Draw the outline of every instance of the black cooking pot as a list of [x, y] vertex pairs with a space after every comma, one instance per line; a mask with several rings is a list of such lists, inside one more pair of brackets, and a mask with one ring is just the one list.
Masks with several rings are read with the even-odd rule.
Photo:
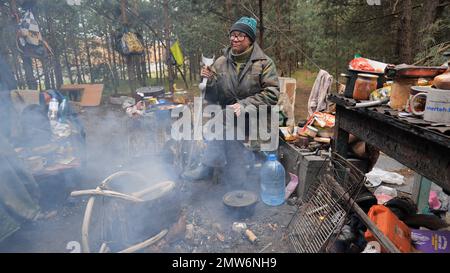
[[248, 191], [238, 190], [239, 191], [234, 191], [226, 193], [223, 198], [223, 202], [228, 211], [232, 217], [240, 219], [251, 217], [254, 213], [256, 205], [258, 201], [258, 197], [256, 193]]

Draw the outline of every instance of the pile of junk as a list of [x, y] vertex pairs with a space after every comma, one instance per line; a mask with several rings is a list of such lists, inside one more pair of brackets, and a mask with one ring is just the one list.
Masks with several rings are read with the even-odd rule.
[[426, 122], [443, 124], [449, 127], [450, 123], [450, 104], [449, 100], [450, 94], [450, 71], [448, 62], [450, 61], [450, 52], [444, 52], [442, 58], [445, 63], [440, 66], [418, 66], [405, 64], [395, 65], [382, 63], [358, 56], [350, 62], [348, 72], [340, 75], [346, 78], [347, 83], [341, 93], [345, 98], [352, 99], [355, 108], [362, 108], [385, 105], [397, 112], [398, 117], [403, 118], [410, 118], [420, 119]]
[[[289, 238], [296, 252], [369, 253], [399, 252], [406, 253], [450, 253], [449, 196], [445, 190], [433, 185], [429, 191], [419, 197], [403, 191], [397, 191], [396, 187], [404, 184], [405, 177], [398, 173], [385, 171], [374, 167], [380, 155], [379, 151], [351, 135], [349, 141], [351, 151], [356, 158], [369, 159], [370, 163], [368, 169], [348, 172], [340, 182], [337, 174], [342, 170], [351, 170], [354, 166], [349, 167], [345, 162], [337, 169], [335, 160], [337, 156], [331, 149], [335, 127], [335, 110], [326, 101], [325, 94], [323, 103], [328, 106], [310, 112], [309, 118], [294, 127], [280, 127], [281, 138], [288, 143], [297, 146], [301, 152], [325, 155], [330, 164], [323, 167], [318, 174], [319, 178], [311, 185], [307, 194], [300, 200], [298, 212], [291, 223]], [[406, 121], [418, 120], [446, 135], [450, 132], [450, 71], [448, 61], [441, 66], [392, 65], [357, 56], [349, 64], [348, 73], [340, 75], [346, 79], [346, 85], [341, 85], [337, 91], [354, 108], [383, 107], [383, 112], [387, 111], [393, 116]], [[391, 249], [372, 232], [363, 218], [369, 219], [395, 248]], [[349, 208], [354, 201], [362, 209], [358, 212]], [[332, 78], [324, 92], [330, 93]], [[442, 59], [449, 59], [450, 52], [445, 52]], [[336, 180], [342, 185], [337, 187]], [[330, 171], [329, 166], [334, 166]]]
[[140, 156], [160, 153], [164, 148], [170, 138], [170, 133], [172, 121], [172, 110], [177, 109], [182, 110], [189, 100], [186, 91], [179, 90], [173, 94], [167, 92], [163, 86], [152, 86], [150, 87], [142, 87], [136, 90], [133, 97], [123, 96], [110, 101], [113, 104], [120, 105], [124, 113], [127, 117], [125, 127], [127, 131], [128, 145], [128, 155], [135, 157], [140, 157]]

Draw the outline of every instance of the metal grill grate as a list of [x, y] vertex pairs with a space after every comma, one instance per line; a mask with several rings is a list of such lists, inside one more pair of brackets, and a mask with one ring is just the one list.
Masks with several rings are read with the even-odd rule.
[[313, 253], [322, 252], [330, 241], [337, 236], [345, 221], [349, 207], [344, 200], [342, 192], [337, 189], [336, 182], [351, 197], [358, 195], [365, 181], [365, 175], [351, 164], [337, 154], [333, 154], [332, 159], [328, 159], [321, 169], [319, 179], [310, 188], [304, 200], [299, 204], [298, 211], [289, 225], [289, 239], [296, 252], [303, 253]]

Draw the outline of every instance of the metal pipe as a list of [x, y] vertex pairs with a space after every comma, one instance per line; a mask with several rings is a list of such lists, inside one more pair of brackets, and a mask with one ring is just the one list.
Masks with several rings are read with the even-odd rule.
[[344, 190], [341, 185], [332, 178], [328, 180], [335, 186], [335, 190], [350, 204], [353, 204], [353, 210], [361, 220], [373, 234], [375, 237], [386, 250], [391, 253], [401, 253], [397, 247], [386, 237], [370, 219], [367, 215], [359, 206]]

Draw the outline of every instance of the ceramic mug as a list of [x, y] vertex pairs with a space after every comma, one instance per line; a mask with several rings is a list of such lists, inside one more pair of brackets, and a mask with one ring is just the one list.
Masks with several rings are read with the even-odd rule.
[[419, 116], [423, 116], [425, 111], [426, 103], [427, 95], [426, 97], [427, 92], [422, 92], [411, 96], [408, 103], [407, 107], [407, 111], [414, 114], [415, 115]]
[[414, 106], [412, 109], [413, 114], [418, 115], [423, 115], [425, 121], [440, 123], [450, 124], [450, 90], [446, 90], [430, 88], [427, 93], [421, 93], [417, 94], [413, 97], [412, 104], [416, 100], [421, 96], [426, 98], [426, 101], [424, 111], [416, 111]]
[[[416, 112], [421, 113], [421, 115], [423, 115], [424, 107], [425, 109], [426, 97], [422, 94], [419, 93], [427, 93], [429, 89], [429, 87], [419, 86], [414, 86], [412, 87], [411, 88], [409, 98], [408, 98], [405, 110], [406, 112], [413, 113], [412, 108], [416, 108]], [[419, 94], [421, 95], [417, 96], [415, 96]]]

